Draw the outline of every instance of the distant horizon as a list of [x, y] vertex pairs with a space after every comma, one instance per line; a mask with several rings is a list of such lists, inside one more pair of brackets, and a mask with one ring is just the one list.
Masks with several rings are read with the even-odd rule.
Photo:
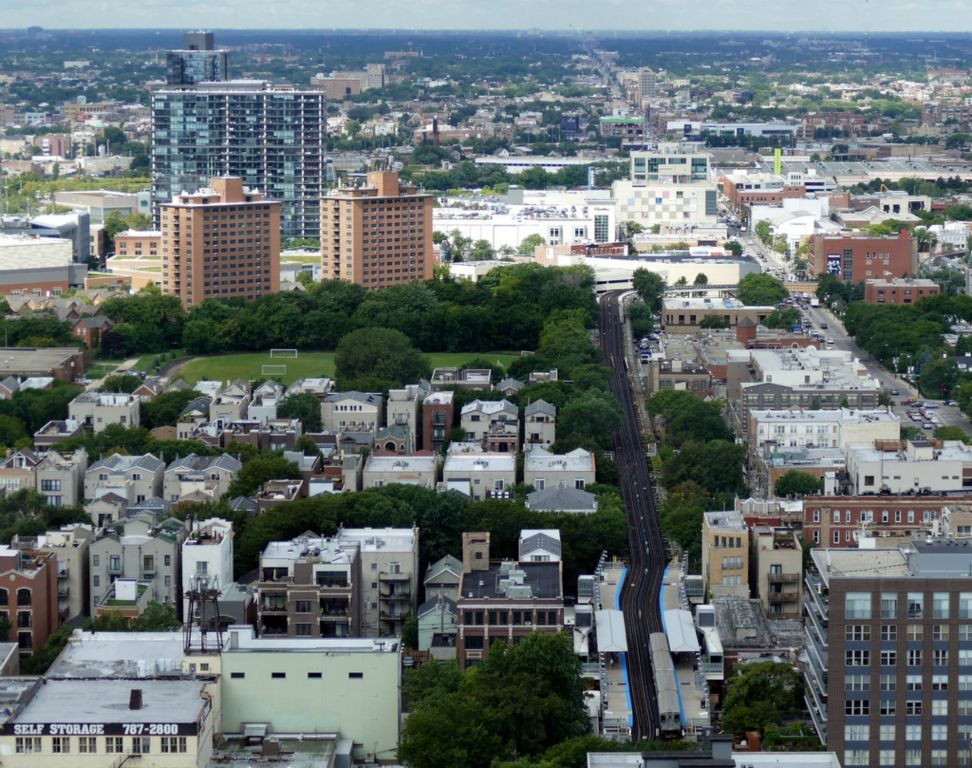
[[[406, 5], [397, 0], [329, 0], [325, 6], [314, 0], [289, 0], [285, 3], [247, 0], [145, 0], [120, 6], [115, 0], [35, 0], [4, 11], [2, 23], [7, 30], [39, 26], [52, 30], [177, 30], [200, 27], [227, 30], [426, 32], [462, 31], [523, 32], [533, 29], [555, 32], [613, 33], [694, 33], [713, 32], [767, 34], [836, 33], [867, 34], [880, 32], [918, 34], [964, 33], [972, 31], [972, 4], [965, 0], [863, 0], [779, 0], [769, 5], [763, 0], [699, 0], [689, 9], [679, 0], [601, 0], [597, 4], [579, 0], [534, 0], [528, 4], [513, 0], [494, 0], [490, 3], [456, 0], [445, 5], [437, 0], [412, 0]], [[941, 28], [915, 32], [916, 21]], [[380, 20], [380, 26], [362, 25]]]
[[181, 33], [198, 30], [227, 33], [282, 32], [304, 34], [327, 32], [436, 34], [445, 33], [503, 33], [527, 36], [538, 34], [563, 34], [568, 35], [607, 34], [628, 36], [647, 35], [664, 36], [673, 34], [688, 35], [757, 35], [778, 37], [809, 34], [822, 34], [846, 36], [899, 35], [919, 36], [926, 35], [941, 35], [951, 38], [970, 36], [970, 48], [972, 48], [972, 26], [968, 29], [862, 29], [820, 27], [782, 30], [745, 27], [705, 28], [634, 28], [630, 26], [613, 28], [547, 27], [408, 27], [400, 26], [378, 27], [337, 26], [325, 27], [293, 27], [285, 26], [223, 27], [211, 25], [179, 26], [148, 25], [98, 26], [52, 26], [41, 23], [19, 26], [0, 26], [0, 33], [25, 32], [36, 27], [44, 32], [121, 32], [128, 31], [170, 33]]

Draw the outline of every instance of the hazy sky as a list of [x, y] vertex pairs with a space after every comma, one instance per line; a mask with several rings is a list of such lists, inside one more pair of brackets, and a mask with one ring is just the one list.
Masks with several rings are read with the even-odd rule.
[[36, 25], [52, 28], [167, 27], [323, 29], [330, 28], [518, 29], [533, 27], [556, 29], [692, 30], [697, 29], [821, 30], [874, 32], [881, 31], [943, 30], [954, 32], [972, 29], [972, 0], [693, 0], [449, 0], [205, 0], [0, 0], [0, 27], [12, 28]]

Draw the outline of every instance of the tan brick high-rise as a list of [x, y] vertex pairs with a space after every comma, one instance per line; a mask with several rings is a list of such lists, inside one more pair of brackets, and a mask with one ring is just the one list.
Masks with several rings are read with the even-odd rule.
[[372, 172], [367, 174], [367, 186], [353, 188], [340, 188], [321, 200], [321, 253], [323, 278], [357, 283], [369, 289], [431, 279], [433, 262], [432, 251], [432, 195], [417, 192], [415, 187], [400, 186], [398, 174], [389, 172]]
[[280, 259], [280, 202], [265, 200], [261, 194], [244, 187], [240, 177], [221, 177], [210, 180], [211, 188], [178, 195], [170, 203], [161, 205], [163, 293], [178, 296], [184, 307], [196, 306], [207, 298], [257, 297], [279, 291]]

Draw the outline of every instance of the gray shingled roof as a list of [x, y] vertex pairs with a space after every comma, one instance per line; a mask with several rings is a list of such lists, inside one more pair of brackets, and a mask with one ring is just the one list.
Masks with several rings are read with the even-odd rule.
[[541, 511], [577, 511], [594, 512], [596, 508], [596, 496], [586, 491], [570, 488], [562, 488], [558, 487], [535, 491], [527, 495], [527, 507], [532, 510]]
[[542, 413], [556, 417], [556, 407], [542, 399], [538, 399], [525, 406], [524, 415], [528, 417], [529, 416], [538, 413]]
[[146, 454], [138, 456], [125, 456], [117, 453], [93, 463], [89, 466], [88, 472], [98, 469], [106, 469], [113, 472], [125, 472], [131, 469], [140, 468], [153, 472], [165, 466], [163, 461], [151, 454]]
[[202, 456], [192, 453], [182, 458], [178, 457], [167, 466], [166, 472], [177, 471], [203, 471], [211, 469], [223, 469], [230, 472], [238, 472], [243, 466], [238, 459], [226, 453], [216, 456]]

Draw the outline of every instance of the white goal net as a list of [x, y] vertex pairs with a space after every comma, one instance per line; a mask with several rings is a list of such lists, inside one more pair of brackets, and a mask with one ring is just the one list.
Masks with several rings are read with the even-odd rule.
[[283, 375], [287, 374], [287, 364], [263, 364], [261, 367], [261, 374], [265, 376]]
[[296, 359], [298, 356], [298, 349], [282, 348], [275, 348], [270, 350], [270, 355], [271, 359], [278, 358], [289, 358]]

